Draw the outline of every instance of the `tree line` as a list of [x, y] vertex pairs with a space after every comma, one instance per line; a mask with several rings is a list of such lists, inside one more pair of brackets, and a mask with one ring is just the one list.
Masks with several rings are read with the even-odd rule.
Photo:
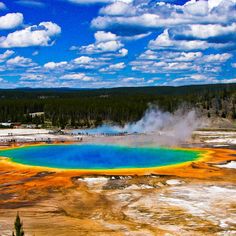
[[[99, 89], [86, 89], [82, 90], [76, 89], [30, 89], [0, 90], [0, 122], [19, 122], [25, 124], [32, 124], [41, 125], [46, 127], [50, 126], [63, 128], [68, 127], [76, 128], [98, 126], [105, 122], [112, 122], [122, 125], [128, 122], [133, 122], [139, 120], [143, 115], [149, 104], [156, 104], [161, 110], [172, 112], [184, 103], [188, 106], [196, 108], [209, 118], [218, 117], [232, 119], [236, 119], [236, 84], [220, 84], [218, 85], [209, 85], [174, 87], [149, 87], [127, 88]], [[38, 111], [42, 114], [37, 115]]]

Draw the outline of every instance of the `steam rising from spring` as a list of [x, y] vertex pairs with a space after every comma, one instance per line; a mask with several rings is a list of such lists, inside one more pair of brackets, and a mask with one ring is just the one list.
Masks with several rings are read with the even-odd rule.
[[[143, 116], [139, 121], [131, 123], [126, 124], [124, 127], [104, 125], [90, 130], [84, 130], [84, 133], [89, 133], [97, 136], [97, 141], [100, 142], [113, 143], [136, 145], [159, 145], [168, 146], [179, 145], [186, 142], [191, 136], [193, 131], [201, 126], [202, 120], [198, 118], [195, 110], [187, 110], [183, 107], [177, 110], [173, 113], [161, 111], [157, 106], [150, 106]], [[126, 133], [130, 135], [119, 136], [106, 138], [102, 137], [102, 142], [97, 134], [117, 134], [120, 133]], [[135, 133], [140, 135], [134, 135]]]
[[141, 119], [135, 123], [130, 123], [124, 126], [124, 132], [133, 133], [135, 132], [140, 133], [150, 134], [145, 139], [141, 140], [146, 144], [171, 145], [176, 145], [184, 142], [191, 137], [193, 131], [201, 126], [202, 120], [197, 117], [195, 110], [190, 110], [186, 111], [186, 109], [182, 108], [179, 109], [173, 113], [167, 112], [162, 111], [156, 107], [151, 106], [146, 112], [142, 119]]

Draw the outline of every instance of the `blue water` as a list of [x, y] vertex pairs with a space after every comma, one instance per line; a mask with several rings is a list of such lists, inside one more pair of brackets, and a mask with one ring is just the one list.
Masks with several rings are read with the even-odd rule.
[[158, 148], [150, 148], [109, 145], [80, 144], [80, 145], [72, 144], [74, 145], [49, 145], [18, 148], [0, 151], [0, 156], [9, 158], [14, 162], [34, 166], [50, 167], [66, 169], [111, 169], [134, 168], [146, 168], [170, 165], [194, 160], [199, 157], [199, 152], [195, 151]]
[[72, 131], [72, 133], [77, 134], [84, 134], [93, 135], [100, 134], [113, 135], [123, 133], [125, 132], [125, 130], [118, 126], [103, 125], [95, 128], [87, 129], [77, 129]]

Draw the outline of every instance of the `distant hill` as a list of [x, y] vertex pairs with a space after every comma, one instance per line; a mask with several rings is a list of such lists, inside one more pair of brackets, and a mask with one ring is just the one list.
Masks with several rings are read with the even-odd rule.
[[6, 89], [0, 89], [0, 97], [11, 98], [16, 98], [14, 97], [23, 98], [32, 97], [36, 98], [39, 96], [49, 96], [64, 97], [87, 96], [110, 95], [134, 94], [151, 95], [180, 95], [199, 94], [216, 92], [220, 92], [225, 90], [228, 92], [236, 90], [236, 82], [231, 84], [213, 84], [195, 85], [177, 86], [179, 87], [169, 86], [163, 86], [141, 87], [129, 87], [107, 88], [92, 89], [86, 88], [82, 89], [70, 88], [28, 88]]

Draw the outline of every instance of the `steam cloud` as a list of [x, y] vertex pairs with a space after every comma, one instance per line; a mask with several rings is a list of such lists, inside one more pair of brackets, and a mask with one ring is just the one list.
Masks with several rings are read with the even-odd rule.
[[[127, 144], [131, 145], [140, 146], [149, 145], [170, 146], [179, 145], [185, 142], [191, 138], [192, 132], [201, 126], [203, 120], [198, 117], [196, 111], [187, 109], [183, 107], [178, 109], [174, 113], [166, 112], [161, 111], [157, 106], [150, 106], [143, 116], [139, 121], [133, 123], [129, 123], [124, 126], [125, 127], [104, 125], [90, 130], [90, 134], [115, 134], [125, 132], [129, 134], [128, 136], [103, 138], [101, 142], [112, 143], [117, 143], [127, 145]], [[98, 135], [97, 140], [99, 143], [100, 139]], [[88, 130], [84, 130], [85, 133], [88, 133]], [[137, 133], [140, 135], [131, 135]]]
[[151, 106], [146, 112], [142, 119], [134, 123], [130, 123], [124, 126], [124, 132], [133, 133], [135, 132], [140, 133], [150, 134], [145, 138], [141, 138], [140, 142], [146, 144], [171, 145], [177, 145], [184, 142], [190, 138], [193, 131], [200, 127], [203, 121], [197, 116], [197, 112], [194, 110], [190, 110], [186, 111], [186, 109], [182, 108], [179, 109], [173, 113], [165, 112], [162, 111], [156, 107]]

